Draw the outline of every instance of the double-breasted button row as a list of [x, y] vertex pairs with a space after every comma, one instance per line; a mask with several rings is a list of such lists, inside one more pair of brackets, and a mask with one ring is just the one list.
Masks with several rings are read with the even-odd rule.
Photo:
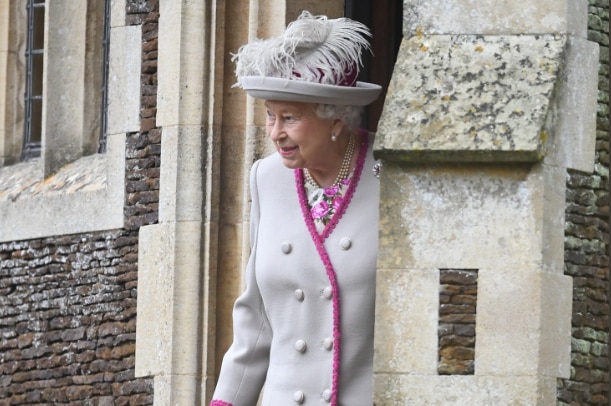
[[[300, 390], [296, 390], [293, 395], [293, 399], [296, 404], [300, 404], [304, 403], [305, 399], [305, 393]], [[332, 393], [330, 389], [326, 389], [320, 395], [321, 399], [328, 403], [329, 402], [331, 401]]]
[[[325, 299], [330, 300], [333, 296], [333, 292], [332, 288], [330, 286], [323, 288], [320, 292], [320, 296]], [[294, 292], [294, 296], [296, 300], [301, 302], [304, 301], [305, 297], [305, 293], [303, 289], [297, 288]]]
[[[295, 350], [301, 353], [304, 353], [307, 349], [307, 345], [306, 341], [302, 339], [299, 339], [295, 341], [294, 346]], [[333, 349], [333, 338], [329, 337], [325, 337], [321, 342], [321, 346], [325, 349], [329, 351]]]
[[[304, 403], [306, 397], [304, 392], [300, 390], [296, 390], [293, 395], [293, 399], [296, 404], [300, 404]], [[307, 350], [307, 344], [305, 340], [299, 339], [294, 343], [294, 347], [296, 351], [303, 353]], [[330, 352], [333, 348], [333, 340], [330, 336], [322, 340], [322, 347]], [[330, 402], [332, 395], [331, 390], [327, 389], [320, 394], [320, 398], [326, 402]]]
[[[342, 237], [339, 241], [339, 247], [343, 250], [349, 250], [352, 246], [352, 242], [350, 238], [348, 237]], [[287, 255], [291, 253], [293, 248], [293, 244], [291, 242], [287, 241], [283, 241], [280, 245], [281, 252]]]

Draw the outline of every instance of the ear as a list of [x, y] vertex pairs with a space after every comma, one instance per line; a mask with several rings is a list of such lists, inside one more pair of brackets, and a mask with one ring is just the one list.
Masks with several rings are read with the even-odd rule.
[[338, 119], [334, 119], [333, 121], [332, 132], [333, 134], [337, 134], [337, 135], [341, 134], [344, 130], [345, 128], [345, 124], [343, 120]]

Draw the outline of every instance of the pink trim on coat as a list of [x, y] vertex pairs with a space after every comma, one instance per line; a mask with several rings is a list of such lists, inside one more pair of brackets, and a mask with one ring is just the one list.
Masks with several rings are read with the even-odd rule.
[[225, 401], [217, 400], [212, 400], [209, 406], [233, 406], [232, 404], [224, 402]]
[[[340, 304], [340, 297], [339, 288], [335, 271], [323, 243], [326, 238], [330, 235], [345, 212], [354, 194], [362, 173], [366, 157], [369, 142], [366, 131], [360, 130], [361, 141], [356, 164], [352, 179], [342, 203], [331, 220], [325, 227], [321, 235], [319, 235], [311, 215], [308, 205], [308, 201], [304, 186], [304, 175], [302, 169], [294, 169], [296, 186], [303, 217], [319, 255], [325, 267], [331, 286], [333, 297], [332, 296], [333, 314], [333, 347], [334, 351], [333, 358], [332, 389], [331, 406], [337, 406], [341, 345]], [[222, 403], [217, 406], [223, 406]]]

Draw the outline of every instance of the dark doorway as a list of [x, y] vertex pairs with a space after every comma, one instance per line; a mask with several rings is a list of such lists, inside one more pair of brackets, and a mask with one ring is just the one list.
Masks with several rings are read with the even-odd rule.
[[402, 36], [403, 0], [345, 0], [345, 16], [364, 23], [371, 29], [373, 36], [371, 43], [374, 56], [368, 55], [364, 59], [364, 67], [360, 73], [359, 80], [380, 84], [383, 88], [383, 92], [376, 102], [368, 106], [365, 118], [364, 127], [375, 132], [382, 109], [383, 103], [396, 59]]

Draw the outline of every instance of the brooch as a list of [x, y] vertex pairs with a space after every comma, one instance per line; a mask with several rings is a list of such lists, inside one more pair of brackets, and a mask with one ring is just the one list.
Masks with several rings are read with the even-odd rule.
[[372, 169], [372, 170], [375, 177], [379, 179], [380, 173], [382, 167], [382, 163], [380, 162], [376, 162]]

